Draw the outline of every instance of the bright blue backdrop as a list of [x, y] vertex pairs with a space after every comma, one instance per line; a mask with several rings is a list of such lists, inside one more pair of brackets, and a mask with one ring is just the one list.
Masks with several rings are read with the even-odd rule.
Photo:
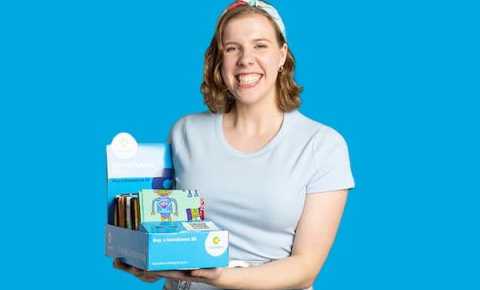
[[[357, 188], [352, 192], [335, 246], [315, 285], [319, 289], [480, 289], [478, 277], [479, 243], [479, 129], [479, 8], [475, 1], [373, 1], [341, 1], [274, 1], [286, 21], [289, 42], [297, 60], [297, 79], [304, 87], [302, 113], [338, 129], [348, 141]], [[103, 289], [160, 289], [158, 284], [146, 284], [129, 275], [112, 269], [110, 259], [104, 257], [103, 228], [105, 217], [105, 164], [104, 147], [118, 131], [130, 131], [142, 142], [164, 141], [172, 123], [185, 114], [205, 110], [199, 90], [204, 50], [209, 43], [218, 14], [229, 1], [19, 1], [0, 2], [0, 114], [3, 206], [0, 211], [4, 228], [0, 240], [2, 289]]]

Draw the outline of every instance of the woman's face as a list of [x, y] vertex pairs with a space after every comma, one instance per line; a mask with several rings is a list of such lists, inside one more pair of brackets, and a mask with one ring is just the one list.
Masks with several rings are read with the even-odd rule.
[[265, 101], [274, 101], [277, 93], [276, 86], [276, 81], [279, 68], [284, 64], [287, 53], [287, 48], [286, 44], [280, 47], [277, 41], [276, 33], [272, 24], [265, 16], [258, 14], [250, 14], [232, 19], [226, 24], [223, 35], [223, 56], [222, 75], [224, 82], [231, 94], [235, 97], [237, 102], [248, 105], [252, 105]]

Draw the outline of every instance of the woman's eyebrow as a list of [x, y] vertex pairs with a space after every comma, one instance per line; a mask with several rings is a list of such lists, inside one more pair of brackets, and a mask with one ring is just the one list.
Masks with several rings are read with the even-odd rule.
[[229, 44], [239, 45], [239, 43], [234, 41], [226, 41], [226, 43], [225, 41], [223, 45], [231, 45]]
[[[254, 38], [256, 39], [252, 39], [250, 42], [254, 43], [256, 42], [263, 41], [267, 42], [272, 43], [272, 41], [266, 38]], [[237, 45], [241, 45], [241, 43], [236, 41], [227, 41], [223, 43], [225, 44], [223, 45], [232, 45], [230, 44]]]
[[253, 39], [252, 42], [264, 41], [268, 42], [272, 42], [272, 41], [266, 38], [255, 38], [257, 39]]

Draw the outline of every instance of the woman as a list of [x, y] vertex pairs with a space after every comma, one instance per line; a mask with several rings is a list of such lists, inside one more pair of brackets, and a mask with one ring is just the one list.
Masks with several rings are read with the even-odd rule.
[[206, 215], [220, 227], [230, 232], [230, 257], [233, 266], [225, 269], [203, 269], [186, 272], [179, 271], [145, 272], [131, 268], [127, 269], [144, 280], [153, 281], [160, 277], [168, 277], [165, 289], [303, 289], [311, 287], [326, 258], [335, 236], [347, 197], [347, 190], [354, 186], [350, 168], [347, 146], [344, 140], [335, 130], [309, 119], [296, 110], [300, 104], [300, 89], [293, 79], [294, 59], [287, 45], [284, 25], [275, 8], [261, 1], [236, 1], [221, 15], [215, 34], [206, 54], [202, 91], [210, 113], [189, 115], [176, 123], [171, 134], [177, 188], [198, 188], [206, 200]]

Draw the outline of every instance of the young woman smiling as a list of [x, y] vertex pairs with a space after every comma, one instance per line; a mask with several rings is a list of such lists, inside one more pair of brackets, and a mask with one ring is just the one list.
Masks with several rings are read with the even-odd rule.
[[262, 1], [236, 1], [226, 9], [220, 18], [213, 38], [205, 57], [204, 80], [201, 87], [209, 112], [189, 115], [178, 121], [172, 129], [171, 140], [177, 188], [198, 189], [206, 200], [207, 216], [220, 227], [229, 231], [231, 267], [223, 269], [203, 269], [188, 271], [145, 272], [117, 262], [117, 266], [127, 270], [148, 281], [154, 281], [160, 277], [167, 277], [165, 289], [309, 289], [325, 261], [336, 234], [346, 201], [348, 189], [354, 187], [346, 141], [334, 129], [308, 118], [299, 112], [301, 89], [294, 80], [294, 58], [287, 44], [284, 24], [275, 8]]

